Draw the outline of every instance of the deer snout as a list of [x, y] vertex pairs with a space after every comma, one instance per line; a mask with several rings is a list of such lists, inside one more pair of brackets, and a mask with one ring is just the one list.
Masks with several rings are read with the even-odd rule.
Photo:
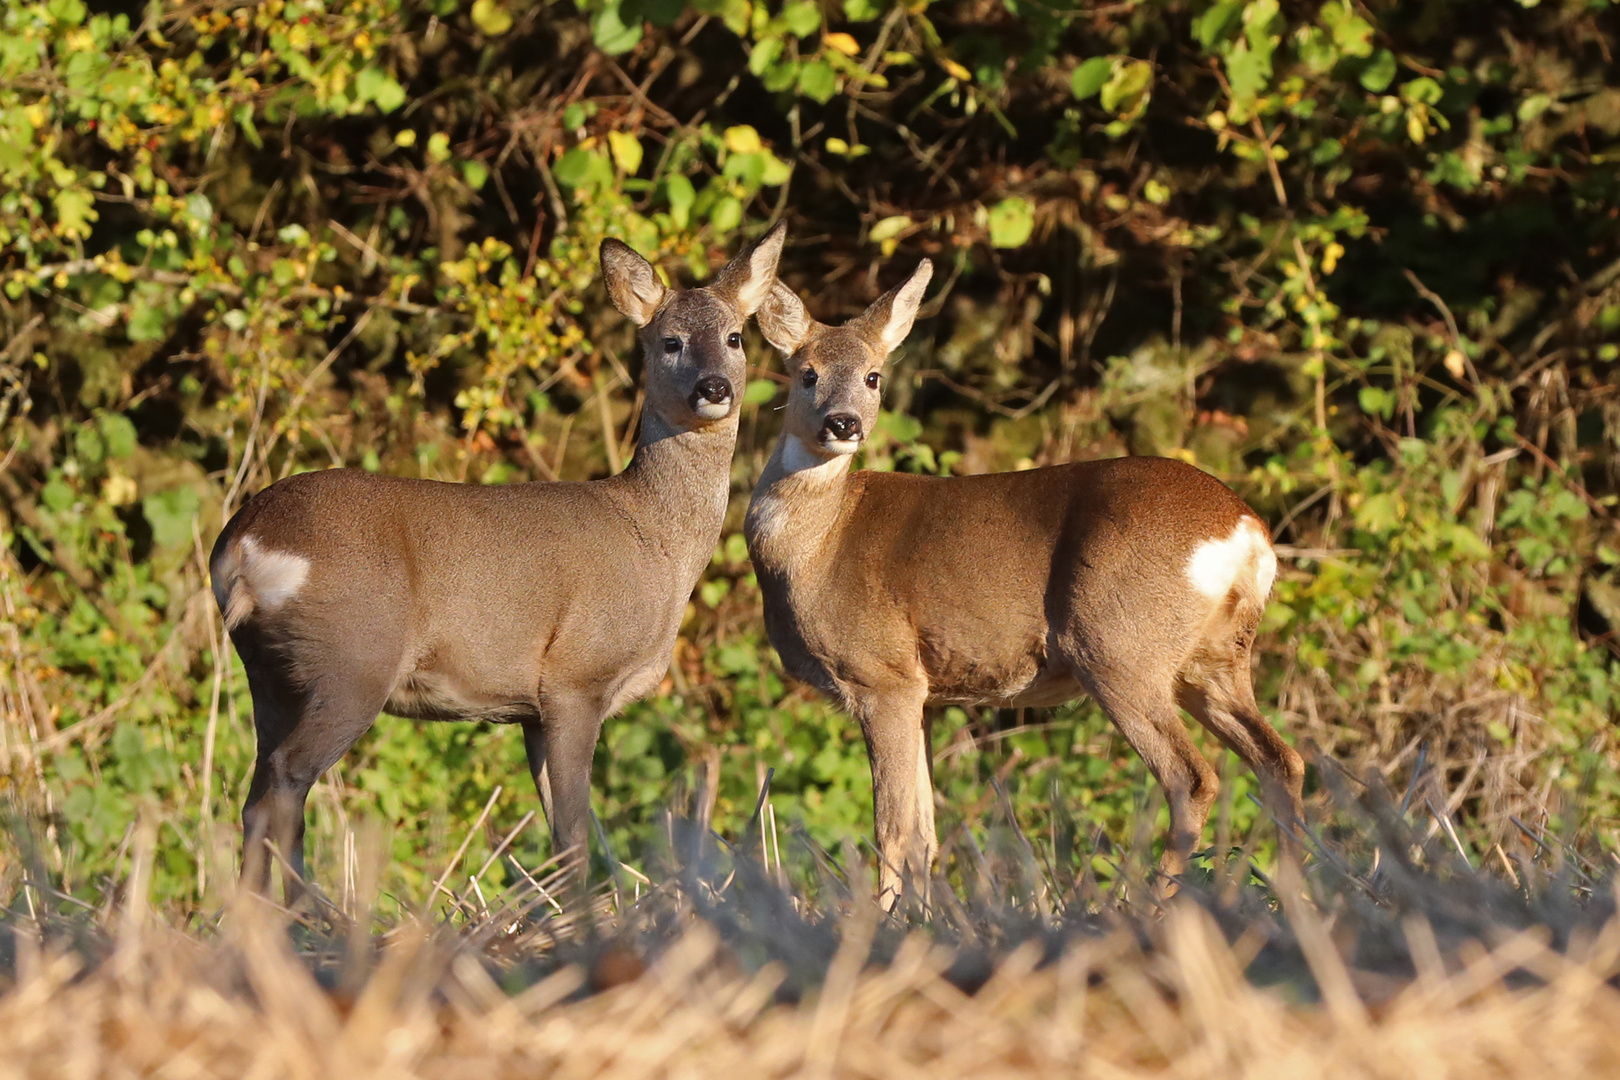
[[689, 400], [694, 412], [702, 418], [711, 420], [723, 418], [729, 414], [734, 395], [732, 385], [726, 378], [719, 376], [707, 376], [697, 382]]
[[862, 422], [860, 417], [852, 413], [833, 413], [824, 418], [820, 441], [830, 449], [843, 453], [852, 453], [862, 437]]

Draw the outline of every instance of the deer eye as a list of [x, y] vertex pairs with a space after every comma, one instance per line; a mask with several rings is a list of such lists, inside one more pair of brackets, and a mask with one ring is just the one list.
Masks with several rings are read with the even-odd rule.
[[664, 351], [668, 354], [676, 353], [680, 351], [682, 346], [680, 339], [673, 337], [666, 337], [663, 342]]
[[813, 387], [818, 382], [818, 374], [812, 369], [807, 369], [803, 372], [802, 379], [802, 384], [806, 387]]
[[733, 332], [727, 339], [727, 343], [730, 348], [735, 349], [742, 347], [742, 334]]
[[876, 390], [880, 384], [880, 374], [876, 372], [872, 372], [867, 375], [865, 381], [866, 386], [870, 389]]

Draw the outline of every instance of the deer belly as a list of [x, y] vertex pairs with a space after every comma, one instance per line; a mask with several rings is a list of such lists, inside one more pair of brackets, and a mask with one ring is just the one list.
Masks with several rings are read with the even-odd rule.
[[1044, 635], [1012, 635], [1013, 641], [1002, 640], [1000, 648], [987, 641], [952, 641], [941, 635], [923, 635], [919, 641], [919, 651], [929, 682], [929, 702], [960, 704], [992, 704], [1006, 706], [1046, 706], [1068, 701], [1083, 691], [1066, 669], [1052, 668], [1047, 663]]
[[392, 715], [421, 720], [484, 720], [494, 722], [514, 722], [533, 718], [538, 715], [535, 703], [524, 700], [515, 692], [508, 696], [493, 687], [474, 687], [443, 671], [419, 668], [406, 674], [390, 694], [384, 710]]

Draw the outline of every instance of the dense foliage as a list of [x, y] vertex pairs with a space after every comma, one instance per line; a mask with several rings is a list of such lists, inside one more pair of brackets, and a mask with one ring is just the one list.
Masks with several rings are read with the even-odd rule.
[[[141, 816], [161, 829], [158, 885], [175, 898], [206, 890], [210, 848], [228, 844], [251, 762], [250, 702], [206, 589], [204, 552], [243, 496], [292, 471], [334, 465], [484, 483], [599, 476], [620, 468], [635, 437], [637, 356], [596, 280], [596, 244], [615, 234], [690, 280], [776, 217], [793, 227], [782, 274], [828, 322], [851, 315], [926, 254], [940, 264], [935, 293], [896, 369], [867, 467], [967, 473], [1127, 452], [1181, 455], [1233, 483], [1274, 525], [1286, 565], [1260, 641], [1261, 697], [1290, 735], [1404, 783], [1424, 750], [1423, 795], [1476, 858], [1522, 840], [1510, 817], [1551, 806], [1592, 841], [1615, 846], [1620, 444], [1620, 80], [1611, 0], [1427, 1], [1138, 0], [1070, 7], [1042, 1], [580, 0], [577, 7], [520, 0], [108, 4], [10, 1], [0, 16], [0, 777], [14, 805], [46, 815], [49, 869], [69, 887], [111, 873]], [[739, 827], [769, 766], [777, 816], [826, 841], [864, 830], [871, 806], [860, 735], [843, 715], [782, 677], [760, 627], [757, 594], [737, 528], [772, 438], [779, 376], [757, 340], [726, 536], [693, 603], [664, 692], [609, 723], [597, 761], [597, 809], [615, 848], [651, 832], [665, 807], [713, 809], [721, 832]], [[1089, 704], [1047, 715], [951, 710], [935, 725], [946, 829], [996, 806], [998, 777], [1024, 827], [1048, 834], [1119, 830], [1148, 792], [1145, 770]], [[316, 832], [373, 812], [391, 823], [401, 882], [433, 874], [499, 783], [506, 788], [472, 850], [487, 850], [535, 804], [513, 732], [384, 720], [317, 790]], [[1057, 790], [1087, 818], [1053, 814]]]

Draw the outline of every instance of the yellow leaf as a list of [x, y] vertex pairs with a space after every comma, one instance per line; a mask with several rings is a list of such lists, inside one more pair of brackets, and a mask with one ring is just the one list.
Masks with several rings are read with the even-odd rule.
[[971, 72], [959, 63], [947, 57], [940, 57], [939, 61], [942, 67], [954, 78], [962, 82], [971, 82]]
[[1336, 268], [1338, 260], [1343, 256], [1345, 250], [1341, 244], [1334, 242], [1325, 247], [1321, 264], [1323, 274], [1332, 274]]
[[858, 43], [854, 37], [846, 32], [824, 34], [823, 41], [829, 47], [848, 56], [855, 56], [859, 54], [860, 48]]
[[639, 170], [644, 154], [642, 145], [636, 136], [628, 132], [612, 131], [607, 136], [612, 157], [616, 165], [627, 175], [633, 175]]
[[763, 147], [762, 141], [756, 129], [747, 124], [727, 128], [723, 134], [723, 141], [727, 149], [735, 153], [758, 153]]
[[882, 243], [897, 237], [912, 225], [912, 219], [906, 215], [895, 215], [884, 218], [873, 225], [868, 236], [872, 241]]
[[1466, 372], [1466, 355], [1458, 349], [1454, 348], [1447, 352], [1443, 361], [1446, 370], [1457, 380], [1462, 380]]

